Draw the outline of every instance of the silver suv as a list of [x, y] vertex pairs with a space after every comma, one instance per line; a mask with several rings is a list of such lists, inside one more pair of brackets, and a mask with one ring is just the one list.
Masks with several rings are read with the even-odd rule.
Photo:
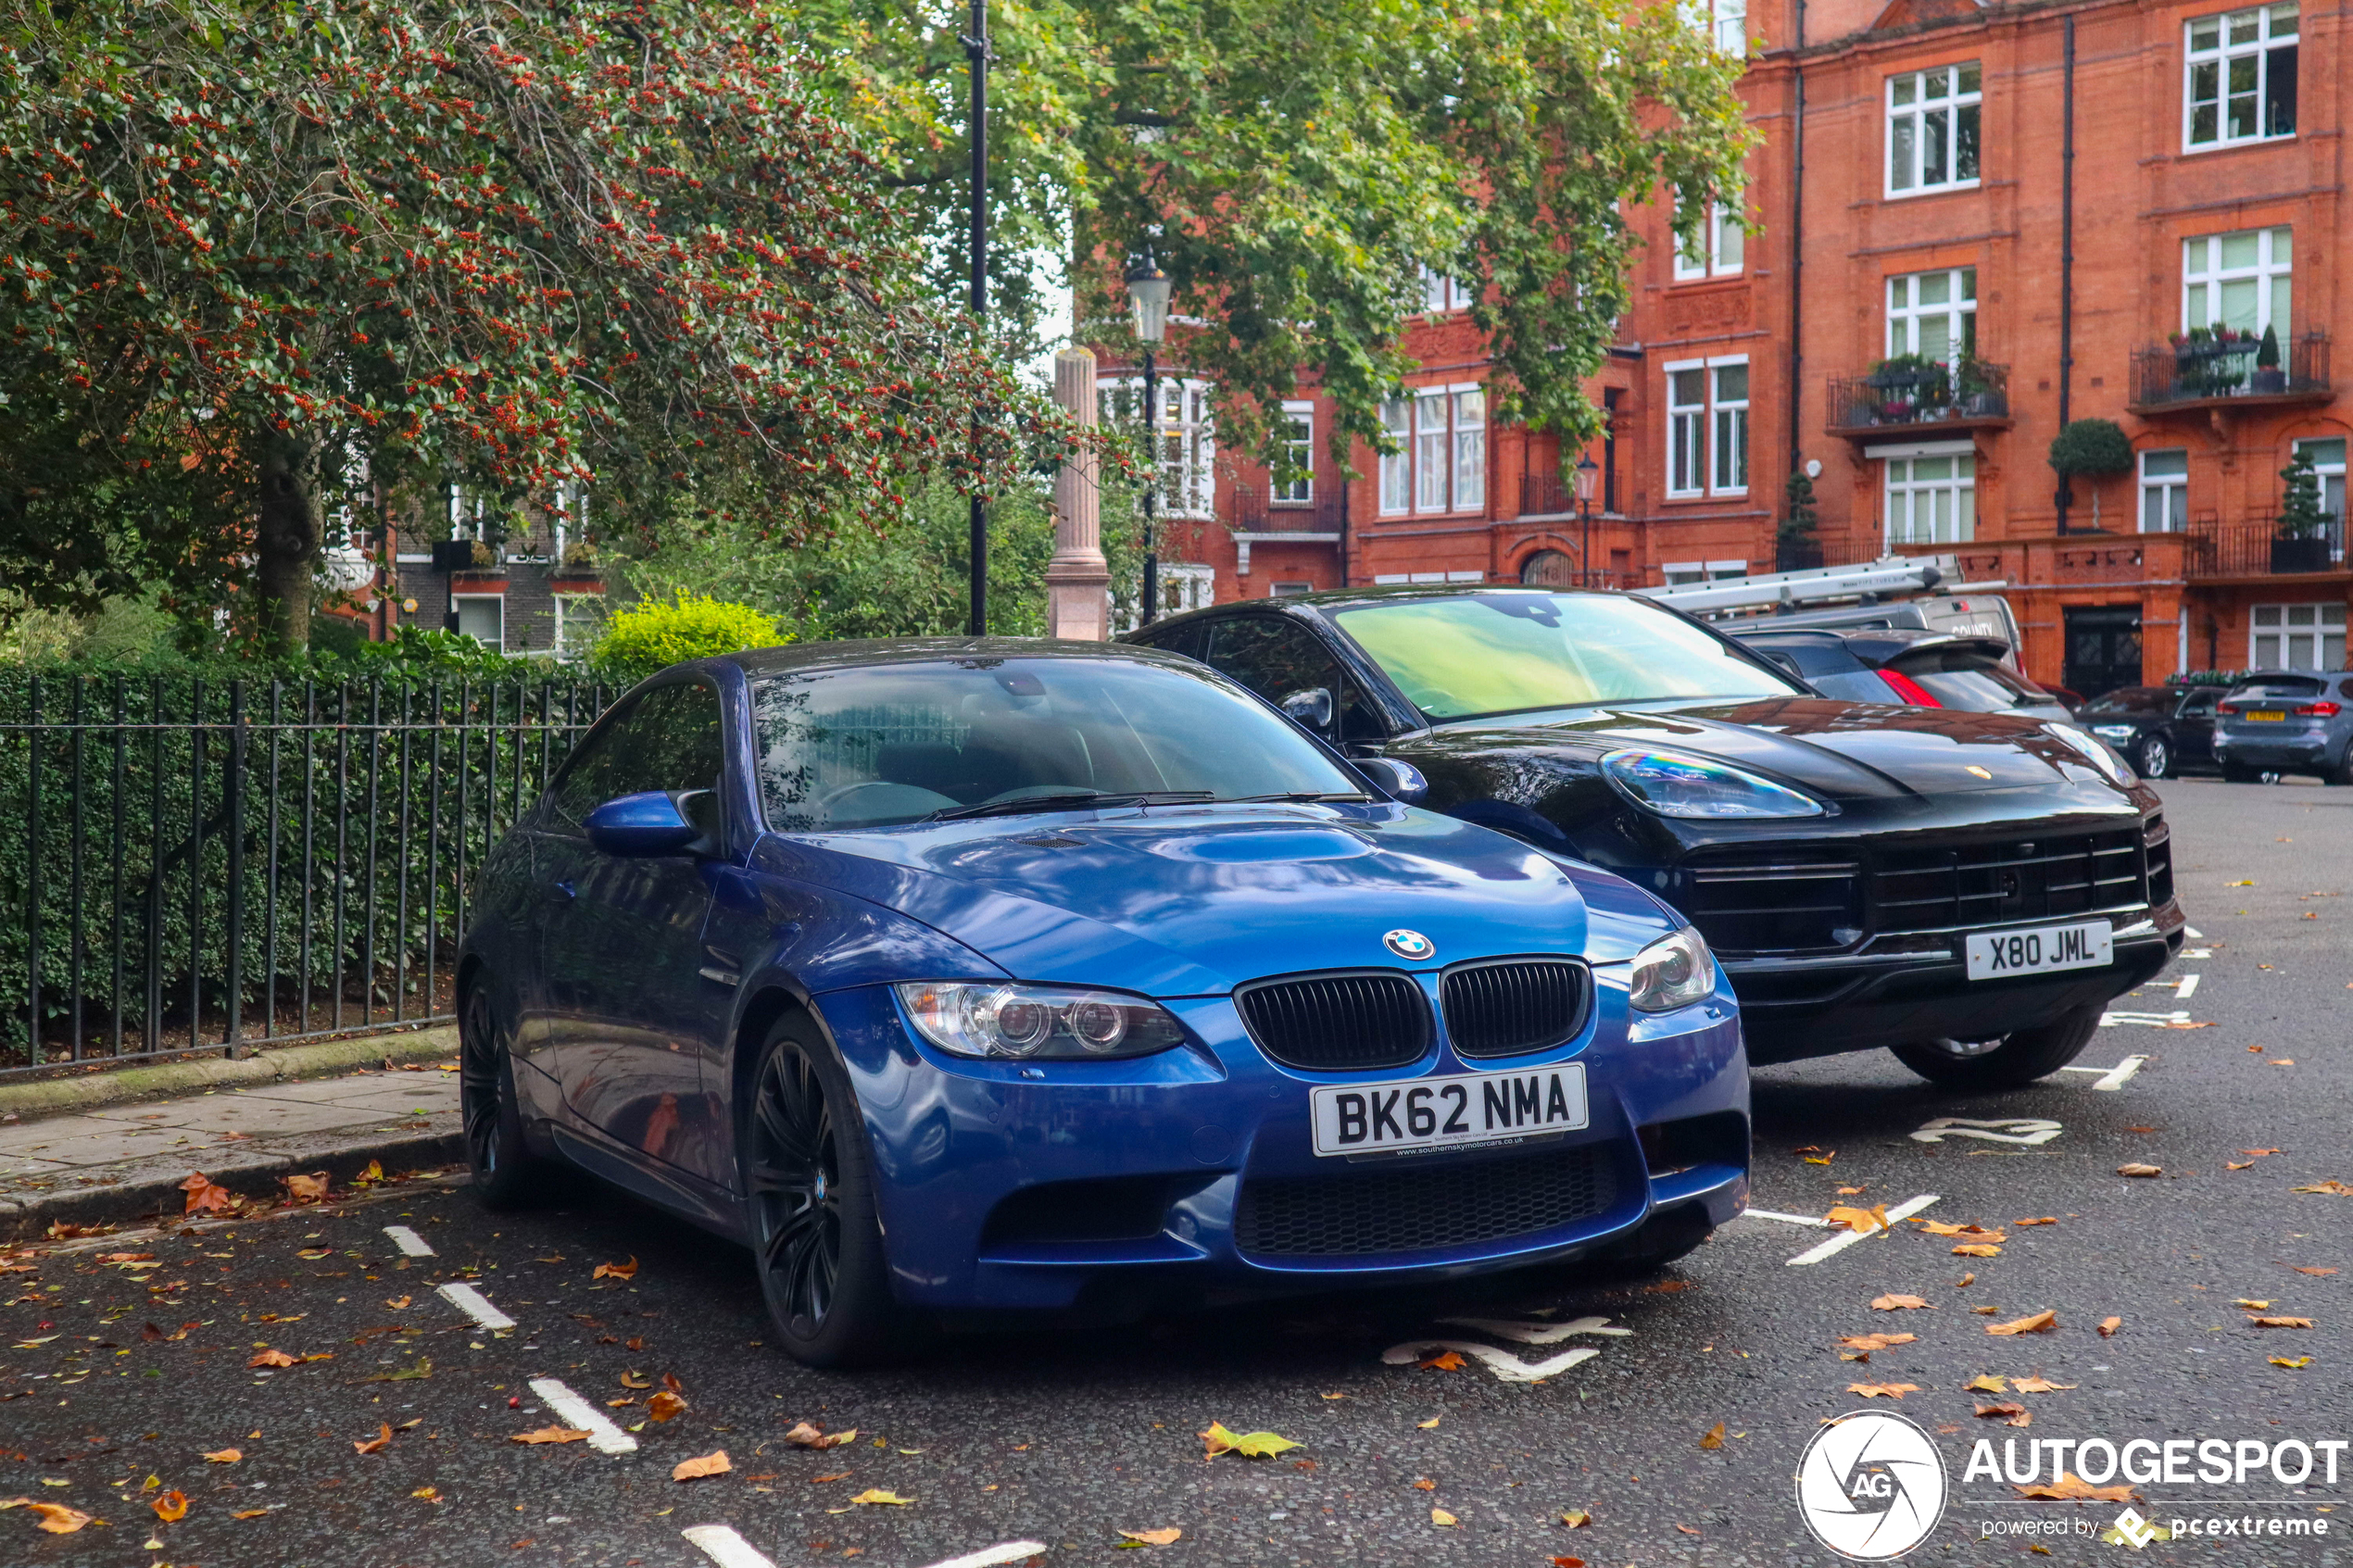
[[2329, 784], [2353, 784], [2353, 675], [2303, 671], [2251, 671], [2218, 706], [2213, 748], [2225, 780], [2251, 783], [2266, 773], [2313, 773]]

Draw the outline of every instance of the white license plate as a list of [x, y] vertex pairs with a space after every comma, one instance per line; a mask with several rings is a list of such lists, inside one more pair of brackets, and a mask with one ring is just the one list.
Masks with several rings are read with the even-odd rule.
[[2113, 926], [2103, 920], [2020, 931], [1969, 935], [1966, 939], [1967, 977], [1971, 981], [2110, 965], [2113, 958]]
[[1315, 1153], [1320, 1156], [1395, 1152], [1503, 1141], [1585, 1128], [1589, 1123], [1584, 1064], [1571, 1062], [1526, 1072], [1450, 1075], [1378, 1084], [1316, 1087], [1312, 1098]]

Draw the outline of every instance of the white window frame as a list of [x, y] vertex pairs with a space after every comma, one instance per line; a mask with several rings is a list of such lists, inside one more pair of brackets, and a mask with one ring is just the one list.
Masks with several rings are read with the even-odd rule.
[[[1696, 497], [1705, 495], [1705, 482], [1708, 472], [1705, 447], [1707, 425], [1706, 402], [1706, 361], [1700, 359], [1669, 362], [1662, 366], [1667, 424], [1665, 447], [1667, 459], [1666, 494], [1669, 498]], [[1678, 401], [1677, 377], [1683, 372], [1695, 373], [1699, 379], [1699, 395], [1695, 401]]]
[[1737, 199], [1730, 203], [1719, 199], [1708, 204], [1702, 234], [1678, 236], [1674, 250], [1672, 277], [1677, 282], [1692, 282], [1708, 278], [1738, 275], [1743, 270], [1745, 232], [1740, 227], [1741, 207]]
[[[2274, 55], [2284, 48], [2297, 50], [2297, 119], [2301, 109], [2300, 13], [2293, 0], [2190, 19], [2183, 23], [2183, 68], [2182, 110], [2182, 145], [2186, 155], [2269, 141], [2292, 139], [2297, 132], [2294, 125], [2276, 131], [2269, 129], [2268, 102]], [[2229, 108], [2233, 98], [2252, 99], [2255, 130], [2249, 133], [2232, 134]], [[2208, 103], [2215, 113], [2211, 136], [2196, 138], [2198, 107]], [[2233, 91], [2233, 66], [2247, 64], [2251, 83], [2245, 90]], [[2200, 73], [2211, 72], [2212, 97], [2200, 99]]]
[[[2344, 436], [2299, 438], [2293, 443], [2292, 453], [2312, 457], [2323, 509], [2336, 519], [2340, 528], [2334, 553], [2342, 559], [2344, 544], [2341, 527], [2344, 520], [2347, 495], [2347, 469], [2346, 455], [2350, 444]], [[2338, 449], [2333, 458], [2326, 460], [2306, 449], [2322, 445], [2334, 445]]]
[[[1712, 357], [1706, 363], [1709, 417], [1708, 492], [1711, 495], [1735, 496], [1748, 494], [1750, 471], [1751, 395], [1748, 356]], [[1725, 371], [1737, 369], [1742, 372], [1739, 397], [1727, 396]]]
[[[1749, 356], [1740, 355], [1669, 362], [1661, 367], [1665, 376], [1667, 495], [1671, 498], [1746, 495], [1750, 485], [1752, 384], [1743, 397], [1727, 396], [1722, 371], [1734, 369], [1750, 370]], [[1701, 376], [1699, 400], [1679, 403], [1676, 378], [1680, 372], [1696, 372]]]
[[[496, 607], [498, 619], [498, 637], [496, 643], [477, 636], [476, 640], [497, 651], [504, 652], [507, 646], [506, 594], [454, 594], [448, 596], [453, 614], [459, 618], [462, 626], [463, 606], [470, 602], [476, 604], [487, 603]], [[460, 630], [459, 635], [474, 635]]]
[[1385, 516], [1401, 516], [1410, 513], [1412, 497], [1412, 437], [1413, 398], [1407, 395], [1384, 400], [1381, 410], [1384, 429], [1397, 448], [1379, 457], [1379, 512]]
[[[1203, 521], [1214, 516], [1216, 497], [1214, 426], [1208, 408], [1212, 383], [1199, 378], [1164, 375], [1156, 379], [1155, 406], [1160, 438], [1152, 443], [1159, 465], [1156, 508], [1161, 517]], [[1100, 383], [1098, 395], [1105, 420], [1139, 421], [1142, 414], [1143, 383], [1140, 376], [1123, 376]]]
[[1453, 511], [1461, 512], [1482, 510], [1486, 505], [1487, 435], [1488, 427], [1483, 387], [1455, 388], [1450, 394], [1453, 432], [1452, 463]]
[[[1921, 322], [1942, 318], [1946, 325], [1949, 352], [1942, 362], [1948, 363], [1973, 353], [1977, 307], [1977, 268], [1970, 266], [1887, 276], [1885, 292], [1886, 357], [1918, 353]], [[1948, 300], [1942, 304], [1919, 303], [1925, 282], [1939, 276], [1948, 279]]]
[[[2249, 606], [2247, 668], [2309, 671], [2317, 673], [2335, 673], [2346, 668], [2347, 605], [2340, 601]], [[2266, 639], [2275, 644], [2271, 651], [2261, 647]], [[2266, 651], [2275, 653], [2276, 657], [2260, 657]], [[2298, 662], [2306, 657], [2313, 662]]]
[[1451, 494], [1447, 466], [1452, 443], [1449, 417], [1450, 397], [1445, 388], [1415, 388], [1413, 452], [1415, 470], [1414, 501], [1416, 513], [1433, 514], [1450, 511]]
[[1747, 0], [1708, 0], [1715, 46], [1723, 54], [1744, 57], [1749, 52], [1750, 42], [1747, 30]]
[[[1884, 195], [1891, 200], [1976, 188], [1982, 181], [1983, 148], [1982, 81], [1982, 63], [1971, 59], [1887, 77], [1883, 90], [1884, 150], [1882, 159]], [[1928, 119], [1945, 118], [1944, 179], [1930, 180], [1926, 158]], [[1964, 110], [1976, 109], [1978, 171], [1965, 178], [1959, 176]], [[1905, 182], [1898, 184], [1899, 144], [1907, 126], [1909, 151], [1904, 161]], [[1961, 82], [1974, 79], [1979, 86], [1964, 91]]]
[[[2186, 446], [2144, 450], [2136, 456], [2140, 504], [2136, 515], [2138, 533], [2185, 533], [2187, 529], [2188, 453]], [[2181, 458], [2181, 472], [2151, 472], [2151, 458]], [[2152, 505], [2159, 513], [2160, 526], [2151, 527]]]
[[[1973, 542], [1975, 515], [1976, 458], [1973, 447], [1962, 443], [1960, 450], [1942, 449], [1944, 444], [1925, 444], [1905, 455], [1885, 457], [1881, 479], [1884, 543], [1891, 551], [1897, 546]], [[1953, 496], [1949, 536], [1940, 537], [1933, 518], [1925, 537], [1907, 523], [1905, 533], [1897, 534], [1898, 494], [1909, 497], [1948, 492]], [[1957, 467], [1954, 475], [1923, 481], [1912, 473], [1912, 465], [1920, 460], [1950, 459]], [[1903, 479], [1897, 479], [1897, 464], [1903, 465]], [[1958, 470], [1965, 464], [1969, 471], [1964, 475]]]
[[[2294, 246], [2291, 226], [2278, 225], [2262, 229], [2188, 237], [2183, 241], [2182, 331], [2186, 333], [2196, 326], [2213, 327], [2219, 324], [2226, 287], [2234, 282], [2255, 282], [2256, 313], [2252, 330], [2259, 337], [2268, 326], [2275, 331], [2284, 347], [2292, 334]], [[2257, 260], [2253, 265], [2225, 266], [2222, 256], [2227, 242], [2250, 237], [2257, 241]]]
[[1423, 294], [1422, 314], [1435, 316], [1466, 310], [1471, 305], [1470, 290], [1464, 284], [1425, 265], [1419, 269]]
[[1707, 565], [1704, 560], [1663, 562], [1661, 568], [1666, 586], [1675, 586], [1699, 583], [1707, 581]]
[[1285, 400], [1281, 408], [1291, 433], [1283, 443], [1305, 475], [1286, 484], [1269, 475], [1269, 499], [1272, 506], [1284, 507], [1311, 505], [1315, 498], [1315, 404], [1310, 400]]

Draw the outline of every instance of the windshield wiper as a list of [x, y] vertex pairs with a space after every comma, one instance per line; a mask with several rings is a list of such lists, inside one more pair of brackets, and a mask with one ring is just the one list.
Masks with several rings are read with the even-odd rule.
[[1295, 791], [1235, 797], [1220, 797], [1220, 803], [1307, 803], [1350, 801], [1362, 802], [1371, 798], [1361, 791], [1340, 791], [1334, 792]]
[[925, 822], [940, 822], [1041, 811], [1097, 808], [1210, 801], [1214, 793], [1206, 790], [1187, 790], [1114, 793], [1083, 790], [986, 801], [974, 804], [940, 809], [921, 819]]

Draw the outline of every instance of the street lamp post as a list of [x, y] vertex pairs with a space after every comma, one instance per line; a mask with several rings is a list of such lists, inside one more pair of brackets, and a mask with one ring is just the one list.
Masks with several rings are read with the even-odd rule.
[[1139, 624], [1148, 624], [1156, 618], [1158, 598], [1158, 570], [1154, 529], [1161, 457], [1161, 433], [1157, 426], [1155, 358], [1152, 347], [1164, 339], [1172, 282], [1148, 256], [1126, 273], [1125, 281], [1130, 296], [1135, 334], [1143, 345], [1144, 422], [1147, 438], [1147, 479], [1142, 502], [1143, 581]]
[[[971, 111], [970, 229], [969, 236], [970, 305], [977, 332], [987, 308], [988, 150], [987, 140], [987, 81], [988, 58], [987, 0], [970, 0], [970, 34], [963, 39], [970, 60]], [[969, 507], [969, 634], [977, 638], [987, 633], [988, 519], [985, 500], [976, 488]], [[973, 433], [975, 461], [979, 457], [981, 432], [977, 413]]]
[[1580, 567], [1584, 574], [1586, 586], [1597, 586], [1591, 564], [1591, 519], [1590, 507], [1596, 489], [1599, 469], [1588, 454], [1580, 457], [1573, 472], [1575, 494], [1578, 501], [1582, 534], [1580, 548]]

